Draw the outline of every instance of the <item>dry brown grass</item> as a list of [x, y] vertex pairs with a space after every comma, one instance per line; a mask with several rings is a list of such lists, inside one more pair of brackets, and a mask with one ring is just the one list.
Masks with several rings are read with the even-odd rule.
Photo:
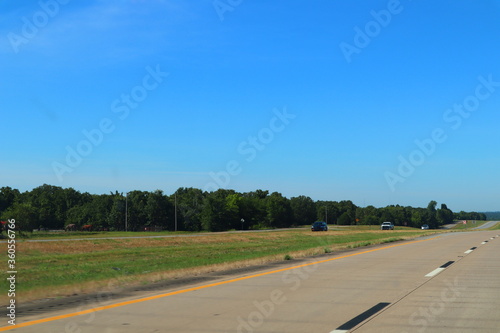
[[263, 240], [276, 240], [289, 238], [290, 236], [282, 232], [273, 233], [269, 232], [267, 233], [229, 234], [219, 234], [190, 237], [141, 238], [108, 239], [96, 240], [92, 240], [37, 242], [19, 242], [17, 250], [19, 254], [28, 254], [43, 253], [48, 254], [52, 253], [57, 254], [79, 254], [118, 249], [133, 248], [162, 247], [170, 247], [190, 245], [213, 244], [222, 244], [244, 242], [248, 242], [256, 238]]
[[[255, 232], [257, 233], [234, 234], [219, 234], [190, 237], [141, 238], [134, 238], [91, 240], [59, 241], [43, 242], [19, 242], [17, 250], [21, 254], [28, 254], [41, 253], [48, 254], [52, 253], [57, 254], [79, 254], [128, 248], [149, 247], [171, 247], [189, 245], [211, 244], [243, 243], [258, 239], [259, 240], [281, 240], [290, 238], [290, 233], [282, 232]], [[359, 234], [360, 231], [350, 230], [344, 231], [329, 231], [328, 233], [303, 231], [292, 231], [292, 233], [305, 234], [312, 237], [335, 236], [341, 236]], [[371, 230], [366, 230], [365, 233], [387, 233], [387, 231]]]

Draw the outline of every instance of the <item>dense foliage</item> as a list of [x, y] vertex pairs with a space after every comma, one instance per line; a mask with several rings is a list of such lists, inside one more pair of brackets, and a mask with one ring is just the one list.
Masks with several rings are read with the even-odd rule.
[[500, 212], [498, 211], [494, 211], [496, 212], [487, 212], [485, 213], [487, 220], [500, 220]]
[[353, 224], [376, 225], [384, 221], [392, 221], [395, 225], [417, 227], [427, 223], [432, 229], [451, 222], [455, 219], [482, 220], [487, 218], [483, 213], [467, 212], [453, 213], [444, 203], [437, 209], [437, 202], [431, 201], [426, 208], [416, 208], [393, 205], [382, 208], [372, 206], [358, 207], [350, 201], [315, 201], [305, 196], [300, 196], [289, 199], [277, 192], [271, 193], [261, 190], [245, 193], [239, 193], [233, 190], [220, 189], [214, 192], [205, 192], [195, 188], [179, 188], [174, 194], [167, 196], [160, 190], [152, 192], [140, 191], [131, 191], [126, 194], [118, 192], [100, 195], [79, 192], [72, 188], [63, 188], [46, 184], [24, 193], [9, 187], [0, 187], [0, 217], [4, 220], [15, 218], [19, 229], [29, 231], [36, 229], [62, 229], [72, 224], [77, 231], [85, 225], [92, 225], [93, 230], [127, 230], [131, 231], [154, 230], [221, 231], [235, 229], [279, 228], [310, 224], [316, 220], [321, 220], [331, 224], [349, 225]]

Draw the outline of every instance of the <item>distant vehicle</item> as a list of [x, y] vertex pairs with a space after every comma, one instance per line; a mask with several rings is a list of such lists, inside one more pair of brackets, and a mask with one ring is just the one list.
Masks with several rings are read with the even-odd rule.
[[381, 225], [381, 230], [394, 230], [394, 225], [390, 222], [383, 222]]
[[426, 224], [422, 225], [421, 228], [422, 230], [426, 230], [429, 229], [429, 226]]
[[315, 222], [314, 222], [311, 227], [311, 231], [328, 231], [328, 227], [326, 222], [322, 222], [319, 221]]

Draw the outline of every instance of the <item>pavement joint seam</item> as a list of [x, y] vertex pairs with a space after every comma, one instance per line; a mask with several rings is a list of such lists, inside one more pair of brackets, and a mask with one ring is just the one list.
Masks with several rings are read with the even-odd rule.
[[[404, 299], [416, 291], [435, 278], [435, 277], [440, 274], [436, 274], [430, 277], [426, 280], [405, 294], [395, 301], [391, 303], [380, 311], [375, 314], [357, 325], [350, 330], [344, 331], [332, 331], [335, 332], [353, 332], [357, 330], [369, 322], [373, 320], [387, 310], [397, 304]], [[464, 256], [458, 256], [458, 259], [455, 261], [450, 261], [438, 268], [444, 270], [447, 268], [441, 268], [447, 264], [449, 264], [445, 267], [449, 267], [452, 263], [456, 263], [464, 258]], [[478, 247], [474, 247], [469, 250], [476, 249]]]

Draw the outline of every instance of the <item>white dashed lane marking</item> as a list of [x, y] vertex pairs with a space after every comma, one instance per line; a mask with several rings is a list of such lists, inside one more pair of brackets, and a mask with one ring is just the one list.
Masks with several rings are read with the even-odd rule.
[[453, 261], [448, 261], [448, 262], [442, 265], [426, 275], [424, 276], [427, 277], [432, 277], [438, 274], [444, 270], [449, 266], [455, 262]]

